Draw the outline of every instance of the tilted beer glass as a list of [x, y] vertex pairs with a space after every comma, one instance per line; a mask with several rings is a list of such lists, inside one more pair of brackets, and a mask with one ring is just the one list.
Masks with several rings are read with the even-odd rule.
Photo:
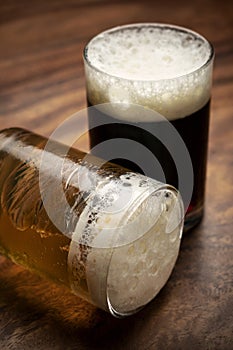
[[169, 278], [178, 254], [183, 224], [183, 205], [179, 194], [174, 188], [110, 163], [105, 163], [101, 160], [60, 143], [22, 129], [12, 128], [0, 131], [0, 252], [12, 259], [13, 261], [71, 289], [74, 293], [115, 316], [125, 316], [136, 312], [156, 295]]

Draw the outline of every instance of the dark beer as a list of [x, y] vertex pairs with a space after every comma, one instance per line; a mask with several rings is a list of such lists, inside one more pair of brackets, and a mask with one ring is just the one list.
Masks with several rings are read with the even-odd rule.
[[[160, 163], [164, 171], [166, 182], [178, 188], [178, 179], [177, 170], [174, 162], [166, 147], [153, 135], [145, 131], [145, 125], [152, 131], [160, 126], [159, 124], [164, 122], [145, 123], [141, 122], [135, 123], [135, 126], [120, 123], [122, 122], [113, 117], [100, 112], [96, 109], [90, 109], [88, 115], [89, 119], [90, 147], [93, 148], [104, 141], [116, 138], [127, 138], [139, 142], [149, 149], [153, 153]], [[187, 215], [192, 212], [198, 209], [198, 214], [203, 211], [205, 185], [208, 138], [209, 120], [209, 115], [210, 101], [203, 108], [189, 116], [179, 119], [170, 121], [180, 134], [189, 152], [192, 162], [194, 174], [194, 183], [191, 201], [187, 211]], [[145, 173], [138, 165], [127, 159], [115, 158], [110, 161], [141, 173]], [[155, 178], [160, 181], [165, 180], [156, 175], [150, 167], [149, 171], [144, 175]], [[104, 148], [97, 151], [93, 150], [95, 155], [104, 158], [106, 154], [106, 150]], [[95, 117], [104, 124], [97, 127], [93, 127], [95, 124]], [[87, 105], [91, 106], [90, 101]]]
[[[213, 49], [206, 39], [198, 34], [180, 27], [160, 24], [135, 24], [116, 28], [102, 33], [91, 40], [85, 49], [84, 54], [87, 83], [87, 96], [89, 109], [90, 144], [91, 148], [107, 140], [120, 138], [132, 140], [138, 142], [152, 152], [162, 167], [166, 181], [179, 189], [176, 161], [162, 142], [144, 128], [158, 134], [163, 127], [163, 121], [144, 120], [144, 116], [129, 114], [119, 109], [119, 118], [116, 111], [112, 113], [102, 113], [95, 105], [106, 103], [136, 104], [145, 107], [162, 115], [172, 124], [182, 138], [191, 158], [194, 176], [192, 197], [186, 213], [185, 228], [187, 230], [199, 222], [203, 214], [207, 155], [211, 85], [213, 54]], [[130, 159], [124, 159], [120, 157], [111, 160], [139, 172], [144, 173], [144, 169]], [[153, 168], [147, 169], [146, 175], [161, 180], [160, 175], [155, 173]], [[106, 150], [101, 151], [101, 147], [93, 149], [93, 153], [104, 158]], [[101, 125], [94, 127], [96, 118]], [[129, 150], [130, 155], [134, 150]], [[188, 184], [190, 179], [186, 178]]]

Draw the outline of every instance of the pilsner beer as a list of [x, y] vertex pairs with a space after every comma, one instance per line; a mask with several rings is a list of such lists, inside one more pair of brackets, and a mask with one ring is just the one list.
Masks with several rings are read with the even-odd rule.
[[22, 129], [13, 128], [0, 131], [0, 252], [19, 264], [71, 289], [74, 293], [116, 316], [125, 316], [136, 312], [156, 295], [166, 282], [174, 266], [178, 253], [182, 228], [182, 202], [178, 193], [174, 188], [110, 163], [104, 163], [99, 159], [75, 149], [69, 149], [64, 145]]
[[[212, 75], [213, 49], [206, 39], [194, 32], [181, 27], [159, 24], [134, 24], [114, 28], [98, 35], [89, 42], [84, 51], [84, 57], [87, 86], [87, 98], [89, 107], [104, 103], [138, 104], [162, 114], [173, 125], [182, 138], [191, 158], [194, 175], [193, 194], [186, 214], [185, 229], [188, 230], [199, 222], [203, 214], [208, 140], [210, 98]], [[160, 163], [163, 169], [167, 183], [179, 188], [176, 161], [171, 155], [164, 144], [144, 130], [146, 125], [153, 132], [161, 127], [163, 122], [144, 118], [144, 113], [142, 116], [129, 112], [128, 114], [119, 107], [118, 116], [116, 111], [112, 114], [102, 113], [91, 108], [89, 113], [90, 141], [91, 149], [103, 141], [115, 138], [126, 138], [139, 142], [151, 151]], [[113, 161], [143, 173], [143, 169], [129, 159], [118, 158]], [[94, 127], [95, 118], [101, 119], [103, 126]], [[152, 169], [146, 175], [154, 177], [160, 180], [159, 176], [155, 176]], [[134, 122], [135, 126], [127, 125], [127, 121]], [[94, 154], [99, 155], [98, 150]], [[104, 151], [100, 156], [104, 157]], [[124, 121], [121, 126], [120, 121]]]

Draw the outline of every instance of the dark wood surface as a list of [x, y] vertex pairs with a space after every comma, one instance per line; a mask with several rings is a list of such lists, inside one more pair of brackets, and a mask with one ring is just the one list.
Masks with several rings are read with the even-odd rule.
[[0, 2], [0, 127], [21, 126], [48, 136], [62, 121], [73, 113], [85, 107], [85, 84], [82, 60], [82, 50], [88, 39], [106, 28], [121, 24], [146, 21], [173, 23], [191, 28], [206, 36], [214, 45], [216, 52], [212, 105], [205, 217], [200, 226], [185, 236], [174, 272], [166, 286], [154, 300], [138, 314], [122, 320], [116, 319], [81, 300], [63, 289], [34, 275], [0, 256], [0, 349], [36, 349], [140, 349], [233, 349], [233, 243], [232, 239], [233, 229], [233, 105], [232, 100], [233, 80], [233, 6], [231, 1], [200, 0], [196, 1], [100, 1], [94, 0], [84, 1], [8, 0]]

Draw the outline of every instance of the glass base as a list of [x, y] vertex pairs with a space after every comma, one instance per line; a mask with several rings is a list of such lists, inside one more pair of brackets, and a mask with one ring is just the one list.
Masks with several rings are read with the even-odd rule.
[[189, 231], [198, 225], [201, 221], [203, 217], [204, 211], [204, 206], [202, 206], [194, 210], [190, 213], [188, 213], [185, 217], [184, 224], [184, 228], [183, 232], [185, 233]]

